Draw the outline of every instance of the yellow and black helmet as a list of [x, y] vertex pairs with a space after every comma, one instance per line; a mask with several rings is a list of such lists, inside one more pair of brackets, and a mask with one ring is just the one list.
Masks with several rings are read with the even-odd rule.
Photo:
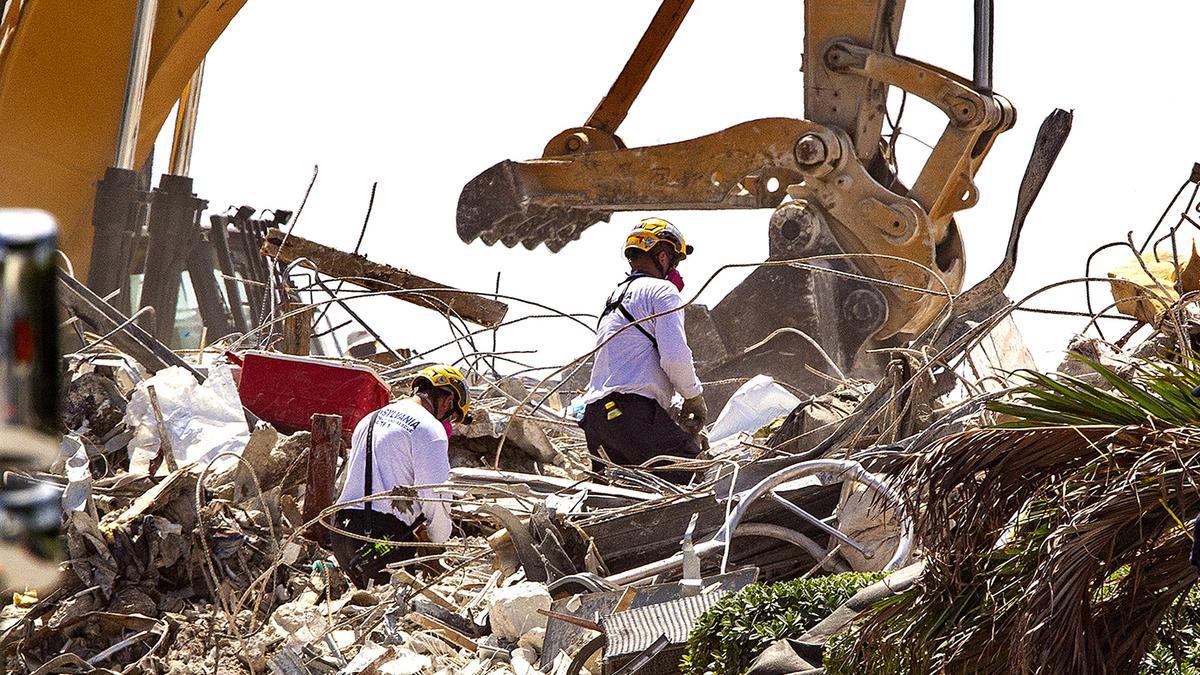
[[413, 382], [413, 388], [417, 389], [422, 384], [449, 391], [452, 395], [455, 421], [461, 421], [467, 418], [470, 408], [469, 392], [462, 372], [453, 366], [443, 365], [435, 365], [424, 368], [418, 373]]
[[627, 254], [632, 249], [648, 252], [661, 242], [668, 242], [678, 255], [680, 260], [684, 259], [693, 252], [694, 248], [687, 244], [678, 228], [666, 220], [654, 217], [641, 220], [627, 236], [624, 250]]

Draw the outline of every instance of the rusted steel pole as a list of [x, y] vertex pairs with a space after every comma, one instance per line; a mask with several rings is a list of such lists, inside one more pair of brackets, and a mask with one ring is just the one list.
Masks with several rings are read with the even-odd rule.
[[423, 306], [448, 315], [455, 315], [484, 327], [492, 328], [502, 323], [508, 309], [507, 305], [488, 296], [460, 290], [423, 278], [408, 271], [372, 261], [363, 256], [344, 252], [294, 235], [285, 235], [283, 231], [274, 227], [268, 230], [260, 252], [262, 257], [289, 263], [299, 261], [300, 265], [332, 277], [345, 278], [350, 284], [373, 291], [420, 291], [396, 294], [397, 299]]
[[649, 26], [609, 91], [591, 115], [585, 125], [614, 133], [626, 116], [630, 107], [642, 89], [693, 4], [694, 0], [663, 0]]
[[[304, 522], [309, 522], [334, 502], [334, 477], [342, 440], [342, 419], [340, 415], [314, 414], [311, 419], [311, 444], [307, 465], [308, 473], [302, 513]], [[306, 531], [305, 536], [318, 543], [325, 541], [328, 533], [325, 527], [318, 523], [313, 525]]]

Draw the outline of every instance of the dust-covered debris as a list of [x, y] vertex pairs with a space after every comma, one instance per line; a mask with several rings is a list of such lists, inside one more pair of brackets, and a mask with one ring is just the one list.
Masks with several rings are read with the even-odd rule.
[[[122, 321], [106, 301], [73, 291], [66, 304], [123, 337], [67, 356], [61, 457], [47, 470], [24, 473], [61, 503], [63, 572], [57, 584], [18, 590], [0, 612], [0, 648], [8, 671], [129, 667], [158, 673], [532, 673], [611, 672], [639, 656], [667, 669], [677, 665], [688, 628], [717, 598], [751, 584], [855, 570], [904, 571], [905, 589], [929, 571], [912, 561], [945, 555], [946, 533], [928, 530], [937, 496], [905, 480], [955, 439], [1016, 418], [1010, 402], [1034, 364], [1011, 315], [1019, 308], [1002, 292], [1016, 255], [948, 307], [944, 322], [904, 345], [880, 351], [877, 374], [841, 373], [844, 358], [826, 358], [801, 379], [810, 392], [777, 374], [796, 371], [796, 363], [719, 381], [727, 403], [707, 430], [711, 446], [697, 458], [636, 467], [615, 465], [590, 455], [579, 423], [581, 359], [547, 377], [501, 374], [493, 352], [464, 355], [472, 415], [453, 426], [448, 445], [450, 480], [430, 488], [450, 506], [454, 535], [440, 546], [416, 541], [413, 561], [387, 570], [386, 582], [355, 588], [325, 539], [338, 506], [324, 506], [338, 489], [327, 470], [309, 470], [316, 456], [340, 474], [356, 423], [389, 399], [409, 392], [422, 363], [414, 350], [394, 351], [372, 330], [368, 359], [274, 352], [282, 336], [249, 331], [195, 352], [174, 351]], [[1186, 369], [1200, 329], [1191, 307], [1192, 258], [1177, 266], [1142, 253], [1136, 266], [1113, 275], [1114, 306], [1140, 328], [1115, 341], [1086, 332], [1065, 346], [1070, 355], [1055, 375], [1098, 395], [1130, 393], [1120, 378], [1138, 379], [1154, 368]], [[370, 265], [371, 287], [420, 279], [298, 238], [287, 241], [336, 264]], [[892, 592], [872, 586], [822, 622], [821, 645]], [[297, 291], [279, 279], [278, 306], [258, 287], [259, 318], [297, 306]], [[481, 295], [456, 301], [498, 328], [504, 306]], [[417, 488], [400, 487], [365, 498], [378, 504], [411, 502]], [[725, 359], [743, 369], [765, 358], [764, 351]], [[315, 415], [335, 416], [330, 427], [313, 437], [310, 420]], [[271, 231], [267, 250], [279, 252], [286, 235]], [[665, 470], [693, 476], [686, 484], [663, 480]], [[708, 328], [710, 343], [731, 326]], [[625, 651], [602, 648], [609, 637]], [[446, 299], [459, 291], [438, 285]]]

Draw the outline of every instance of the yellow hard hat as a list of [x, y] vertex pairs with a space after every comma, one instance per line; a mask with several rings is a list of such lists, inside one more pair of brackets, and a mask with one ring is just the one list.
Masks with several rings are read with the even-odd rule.
[[627, 236], [624, 250], [628, 252], [631, 248], [648, 252], [661, 242], [668, 242], [678, 255], [680, 260], [684, 259], [693, 252], [694, 248], [687, 244], [678, 228], [666, 220], [655, 217], [650, 217], [639, 222]]
[[418, 373], [413, 382], [414, 389], [423, 382], [427, 383], [434, 388], [445, 389], [451, 392], [453, 397], [453, 406], [456, 413], [456, 420], [464, 420], [468, 415], [470, 408], [469, 392], [462, 372], [453, 366], [443, 365], [435, 365], [424, 368]]

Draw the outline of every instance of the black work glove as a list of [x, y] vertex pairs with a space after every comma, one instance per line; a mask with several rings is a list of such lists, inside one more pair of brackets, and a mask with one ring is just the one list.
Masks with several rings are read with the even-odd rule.
[[706, 404], [702, 395], [698, 395], [688, 399], [683, 402], [680, 413], [680, 425], [683, 430], [692, 435], [698, 434], [702, 429], [707, 420], [708, 412]]

